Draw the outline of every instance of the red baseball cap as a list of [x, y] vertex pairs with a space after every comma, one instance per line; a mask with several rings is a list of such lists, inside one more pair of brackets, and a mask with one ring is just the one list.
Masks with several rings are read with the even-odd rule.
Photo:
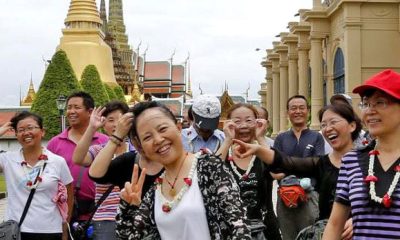
[[393, 97], [397, 99], [400, 99], [400, 74], [390, 69], [387, 69], [373, 76], [364, 82], [364, 84], [357, 87], [353, 89], [353, 93], [357, 93], [361, 96], [363, 96], [365, 91], [371, 89], [375, 89], [380, 90]]

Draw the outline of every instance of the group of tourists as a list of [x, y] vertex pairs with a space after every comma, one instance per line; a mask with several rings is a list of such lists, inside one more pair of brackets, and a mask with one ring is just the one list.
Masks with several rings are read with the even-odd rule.
[[[45, 134], [42, 117], [30, 112], [20, 112], [0, 127], [0, 136], [12, 130], [21, 146], [20, 150], [0, 153], [0, 165], [6, 180], [8, 199], [5, 219], [20, 222], [21, 239], [64, 239], [92, 239], [97, 240], [128, 239], [253, 239], [257, 240], [332, 239], [400, 239], [400, 148], [397, 141], [400, 137], [400, 74], [390, 70], [385, 70], [371, 77], [352, 91], [361, 96], [359, 117], [353, 108], [351, 98], [345, 94], [333, 95], [330, 104], [319, 110], [320, 132], [308, 128], [310, 105], [303, 95], [291, 96], [287, 102], [287, 112], [291, 128], [272, 139], [266, 136], [269, 129], [268, 110], [245, 103], [234, 104], [227, 113], [223, 126], [220, 125], [221, 107], [219, 99], [210, 95], [201, 95], [195, 99], [183, 121], [179, 121], [169, 108], [159, 102], [149, 101], [138, 103], [131, 108], [121, 101], [111, 101], [104, 106], [96, 107], [92, 97], [84, 92], [75, 92], [68, 97], [66, 113], [68, 128], [50, 140], [45, 147], [42, 141]], [[276, 204], [272, 201], [277, 193]], [[273, 188], [277, 181], [277, 191]]]

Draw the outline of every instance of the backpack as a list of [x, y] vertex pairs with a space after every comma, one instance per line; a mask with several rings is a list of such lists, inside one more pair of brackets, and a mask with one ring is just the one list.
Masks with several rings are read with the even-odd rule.
[[281, 180], [279, 187], [278, 193], [281, 199], [285, 205], [289, 208], [296, 208], [303, 203], [307, 202], [307, 196], [304, 190], [301, 186], [300, 184], [300, 180], [295, 176], [294, 175], [290, 175]]

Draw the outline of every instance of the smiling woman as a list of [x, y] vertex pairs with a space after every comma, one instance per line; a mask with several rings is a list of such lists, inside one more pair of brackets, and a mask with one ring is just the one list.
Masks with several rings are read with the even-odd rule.
[[[59, 156], [54, 154], [41, 145], [42, 136], [44, 136], [43, 121], [41, 117], [35, 114], [28, 112], [21, 112], [12, 118], [10, 122], [4, 124], [0, 129], [0, 136], [12, 128], [15, 131], [17, 139], [21, 146], [21, 150], [14, 152], [5, 152], [0, 154], [0, 166], [4, 173], [7, 185], [8, 196], [6, 220], [14, 220], [21, 223], [21, 239], [44, 239], [48, 240], [53, 239], [61, 239], [62, 233], [62, 223], [66, 221], [66, 216], [63, 211], [58, 210], [60, 205], [66, 205], [66, 202], [59, 202], [53, 199], [59, 191], [59, 184], [66, 185], [68, 196], [72, 198], [72, 192], [71, 183], [73, 180], [65, 160]], [[25, 204], [31, 191], [36, 191], [33, 197], [24, 221], [20, 221]], [[37, 221], [37, 216], [41, 216], [41, 221]]]
[[153, 101], [139, 103], [132, 108], [134, 118], [130, 133], [130, 138], [149, 161], [154, 161], [162, 164], [165, 170], [160, 177], [156, 179], [155, 187], [147, 192], [142, 200], [141, 195], [146, 169], [138, 175], [138, 167], [135, 163], [131, 183], [127, 182], [121, 194], [120, 212], [117, 217], [117, 234], [119, 238], [126, 239], [192, 239], [196, 240], [217, 239], [250, 239], [250, 233], [246, 221], [246, 211], [240, 198], [238, 188], [228, 170], [221, 160], [203, 151], [195, 154], [187, 153], [183, 148], [180, 131], [175, 118], [170, 110], [162, 104]]

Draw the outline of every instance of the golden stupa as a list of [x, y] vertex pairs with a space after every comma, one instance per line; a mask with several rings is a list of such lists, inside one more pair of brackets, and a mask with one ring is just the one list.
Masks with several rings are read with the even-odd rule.
[[71, 63], [77, 77], [80, 78], [85, 67], [90, 64], [94, 64], [98, 70], [102, 81], [110, 85], [117, 85], [115, 78], [113, 66], [112, 50], [103, 39], [104, 39], [104, 34], [101, 29], [102, 23], [97, 9], [95, 0], [71, 0], [69, 10], [65, 22], [65, 27], [62, 31], [63, 35], [60, 40], [60, 43], [56, 50], [61, 49], [65, 51]]

